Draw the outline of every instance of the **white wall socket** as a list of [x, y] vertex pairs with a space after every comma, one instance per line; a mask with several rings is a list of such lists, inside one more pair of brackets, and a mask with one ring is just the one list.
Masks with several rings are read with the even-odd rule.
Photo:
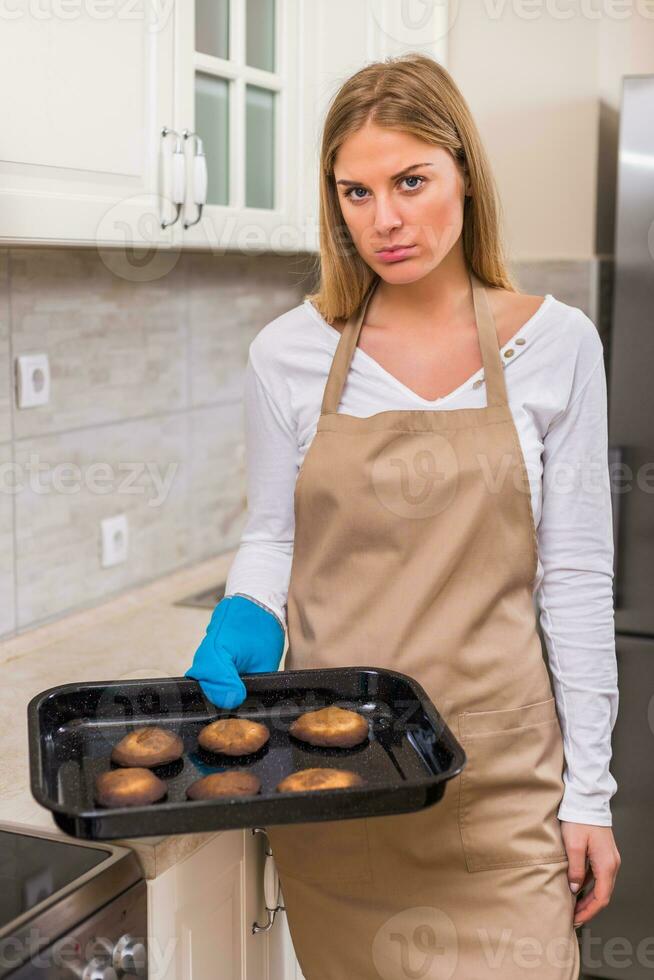
[[50, 372], [48, 355], [44, 353], [36, 354], [19, 355], [16, 359], [16, 395], [18, 408], [26, 408], [40, 406], [48, 403], [50, 395]]
[[101, 520], [101, 567], [108, 567], [125, 562], [128, 554], [128, 522], [125, 513]]

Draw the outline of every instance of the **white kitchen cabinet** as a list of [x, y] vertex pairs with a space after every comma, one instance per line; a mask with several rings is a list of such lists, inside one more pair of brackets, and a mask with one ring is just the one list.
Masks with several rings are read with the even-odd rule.
[[306, 980], [295, 955], [286, 915], [282, 911], [276, 918], [270, 934], [270, 958], [271, 972], [269, 980]]
[[244, 251], [300, 251], [306, 246], [298, 235], [298, 186], [300, 177], [298, 154], [300, 91], [301, 14], [302, 0], [188, 0], [175, 6], [175, 127], [178, 132], [195, 132], [202, 142], [207, 168], [207, 193], [200, 219], [196, 201], [193, 157], [198, 141], [188, 142], [187, 187], [183, 218], [175, 226], [175, 238], [180, 247]]
[[[286, 980], [279, 968], [279, 953], [269, 939], [273, 930], [252, 933], [252, 923], [264, 924], [267, 920], [262, 888], [265, 835], [251, 833], [250, 829], [220, 832], [187, 858], [178, 862], [162, 874], [148, 881], [149, 980]], [[272, 929], [279, 929], [277, 919]]]
[[[5, 101], [0, 149], [0, 244], [42, 243], [99, 246], [133, 246], [160, 248], [201, 248], [216, 251], [315, 251], [318, 247], [318, 161], [320, 132], [329, 99], [343, 80], [366, 62], [419, 46], [444, 62], [448, 5], [392, 0], [136, 0], [118, 4], [97, 0], [61, 0], [53, 4], [16, 3], [3, 10], [0, 37], [0, 81]], [[173, 203], [173, 151], [176, 146], [179, 133], [180, 215]], [[142, 273], [138, 262], [127, 265], [135, 279], [157, 274], [156, 262]], [[203, 162], [206, 166], [206, 192], [202, 186]]]
[[125, 4], [81, 3], [17, 3], [4, 5], [0, 35], [0, 85], [4, 106], [0, 144], [0, 242], [14, 244], [39, 242], [89, 245], [154, 244], [171, 242], [171, 232], [160, 229], [159, 182], [165, 174], [160, 159], [162, 126], [171, 124], [173, 101], [173, 19], [166, 5], [139, 0]]

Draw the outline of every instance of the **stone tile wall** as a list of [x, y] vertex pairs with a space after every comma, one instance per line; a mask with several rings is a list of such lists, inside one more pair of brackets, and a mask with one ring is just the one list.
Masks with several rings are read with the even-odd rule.
[[[164, 275], [143, 283], [115, 272], [95, 249], [36, 248], [0, 249], [0, 636], [6, 637], [235, 546], [240, 538], [246, 507], [242, 407], [242, 382], [249, 344], [263, 324], [300, 302], [311, 287], [306, 256], [250, 256], [184, 252]], [[48, 353], [51, 373], [51, 398], [46, 407], [16, 408], [13, 365], [20, 353]], [[120, 513], [128, 515], [129, 561], [104, 569], [100, 563], [100, 519]]]

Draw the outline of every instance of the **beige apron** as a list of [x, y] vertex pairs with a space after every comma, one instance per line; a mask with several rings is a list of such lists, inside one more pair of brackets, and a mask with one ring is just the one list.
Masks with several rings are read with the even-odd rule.
[[[284, 669], [362, 665], [396, 669], [418, 679], [468, 754], [464, 772], [447, 783], [443, 800], [417, 813], [266, 827], [280, 877], [292, 941], [306, 980], [525, 980], [577, 980], [580, 954], [572, 922], [575, 899], [567, 885], [567, 860], [556, 812], [563, 793], [563, 742], [549, 675], [537, 631], [533, 592], [537, 563], [537, 539], [523, 454], [508, 402], [496, 328], [483, 283], [470, 273], [487, 396], [486, 408], [447, 410], [388, 410], [363, 418], [337, 412], [373, 286], [341, 334], [326, 385], [316, 434], [301, 467], [295, 490], [295, 541], [288, 597], [288, 649]], [[338, 765], [331, 757], [314, 764]]]

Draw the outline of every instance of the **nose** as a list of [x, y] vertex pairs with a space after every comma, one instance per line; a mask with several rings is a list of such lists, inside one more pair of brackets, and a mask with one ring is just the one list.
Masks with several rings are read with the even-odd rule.
[[379, 194], [376, 198], [376, 203], [374, 219], [374, 231], [381, 239], [393, 228], [401, 226], [402, 220], [400, 215], [390, 195]]

